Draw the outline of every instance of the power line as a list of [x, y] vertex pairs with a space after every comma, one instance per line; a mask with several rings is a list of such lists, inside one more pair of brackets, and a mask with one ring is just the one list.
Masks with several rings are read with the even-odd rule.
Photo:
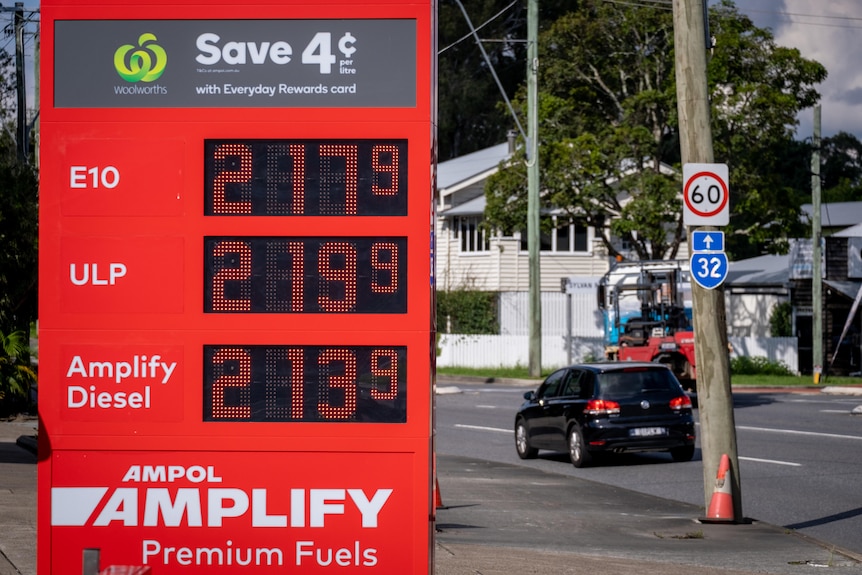
[[748, 9], [744, 11], [747, 12], [761, 13], [782, 15], [803, 17], [807, 17], [840, 20], [853, 20], [862, 21], [862, 17], [836, 16], [817, 14], [810, 14], [790, 12]]
[[[824, 23], [810, 22], [806, 22], [790, 19], [780, 19], [779, 22], [805, 26], [815, 26], [832, 28], [855, 29], [862, 29], [862, 26], [858, 26], [844, 25]], [[782, 14], [780, 13], [773, 13], [776, 14]]]
[[[843, 21], [857, 21], [862, 22], [862, 17], [852, 17], [821, 15], [790, 12], [748, 9], [740, 11], [744, 14], [754, 13], [769, 14], [788, 17], [789, 18], [779, 20], [779, 22], [805, 26], [814, 26], [849, 29], [862, 29], [862, 26], [845, 25], [820, 22], [810, 22], [795, 20], [792, 17], [802, 17], [819, 18]], [[672, 0], [642, 0], [638, 1], [626, 0], [602, 0], [605, 2], [622, 5], [635, 7], [654, 8], [664, 10], [672, 10]]]
[[858, 29], [862, 26], [845, 25], [822, 22], [813, 22], [794, 20], [793, 17], [804, 18], [818, 18], [827, 20], [850, 21], [857, 21], [862, 22], [862, 17], [842, 16], [804, 13], [769, 10], [761, 10], [747, 8], [740, 11], [745, 14], [767, 14], [785, 18], [779, 18], [778, 22], [806, 26], [814, 26], [835, 28]]
[[[672, 11], [672, 0], [642, 0], [642, 2], [637, 2], [618, 0], [604, 0], [605, 2], [635, 7], [656, 8], [658, 9]], [[649, 3], [642, 3], [647, 2]]]
[[[520, 0], [512, 0], [514, 1], [505, 7], [496, 14], [474, 29], [477, 31], [488, 25], [504, 13], [520, 2]], [[438, 50], [438, 55], [453, 47], [463, 41], [473, 36], [473, 32], [470, 32], [454, 42], [442, 49]]]

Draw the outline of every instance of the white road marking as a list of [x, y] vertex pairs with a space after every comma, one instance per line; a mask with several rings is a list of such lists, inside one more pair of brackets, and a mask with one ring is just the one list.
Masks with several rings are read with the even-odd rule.
[[454, 427], [466, 429], [470, 429], [474, 430], [496, 432], [500, 432], [510, 434], [514, 432], [511, 430], [498, 428], [479, 426], [470, 425], [462, 424], [455, 424]]
[[739, 456], [738, 459], [743, 460], [756, 462], [776, 464], [790, 466], [799, 467], [803, 464], [798, 463], [773, 460], [749, 457], [745, 457]]
[[805, 431], [781, 429], [777, 429], [743, 426], [736, 426], [736, 430], [758, 431], [763, 432], [778, 433], [794, 435], [802, 435], [818, 437], [824, 437], [840, 439], [862, 440], [862, 436], [858, 436], [837, 434]]
[[835, 398], [831, 400], [809, 399], [791, 399], [779, 400], [788, 403], [824, 404], [833, 405], [847, 403], [858, 403], [858, 399], [850, 397], [841, 399]]

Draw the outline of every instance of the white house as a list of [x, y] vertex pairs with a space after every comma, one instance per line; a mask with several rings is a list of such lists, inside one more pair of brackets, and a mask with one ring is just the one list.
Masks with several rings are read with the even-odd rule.
[[[436, 266], [437, 288], [443, 290], [470, 289], [499, 292], [527, 292], [529, 288], [529, 259], [525, 234], [517, 232], [512, 236], [501, 236], [489, 233], [481, 227], [486, 203], [484, 189], [486, 180], [498, 171], [500, 163], [510, 157], [515, 145], [510, 141], [438, 164], [438, 196], [436, 232]], [[542, 216], [554, 218], [556, 227], [553, 233], [542, 234], [540, 252], [541, 292], [561, 293], [561, 279], [569, 277], [600, 277], [609, 270], [610, 261], [600, 237], [592, 227], [585, 227], [570, 221], [568, 217], [547, 211]], [[679, 257], [686, 257], [683, 247]]]

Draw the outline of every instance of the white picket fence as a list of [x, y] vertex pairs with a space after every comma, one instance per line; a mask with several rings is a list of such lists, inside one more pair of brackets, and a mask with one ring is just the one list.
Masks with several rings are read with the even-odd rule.
[[[443, 367], [491, 368], [528, 366], [529, 337], [525, 335], [475, 335], [441, 334], [439, 339], [437, 365]], [[798, 343], [796, 337], [780, 338], [730, 337], [729, 342], [733, 350], [731, 356], [764, 357], [773, 362], [783, 362], [794, 373], [798, 372]], [[567, 364], [566, 336], [554, 335], [542, 337], [542, 368], [560, 367]], [[603, 355], [603, 342], [601, 338], [573, 337], [571, 356], [573, 362], [602, 359]]]

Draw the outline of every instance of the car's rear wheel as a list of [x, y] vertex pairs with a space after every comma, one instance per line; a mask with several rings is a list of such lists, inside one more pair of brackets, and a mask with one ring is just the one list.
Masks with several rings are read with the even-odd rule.
[[670, 451], [673, 461], [678, 462], [690, 461], [693, 457], [695, 452], [695, 445], [688, 445], [674, 448], [673, 447]]
[[572, 463], [577, 469], [588, 465], [592, 462], [593, 458], [592, 454], [586, 449], [586, 445], [581, 432], [577, 426], [572, 426], [569, 431], [568, 436], [568, 440], [569, 456]]
[[525, 423], [522, 419], [516, 423], [515, 432], [516, 451], [521, 459], [532, 459], [536, 457], [538, 453], [538, 449], [532, 447], [529, 442], [528, 435]]

